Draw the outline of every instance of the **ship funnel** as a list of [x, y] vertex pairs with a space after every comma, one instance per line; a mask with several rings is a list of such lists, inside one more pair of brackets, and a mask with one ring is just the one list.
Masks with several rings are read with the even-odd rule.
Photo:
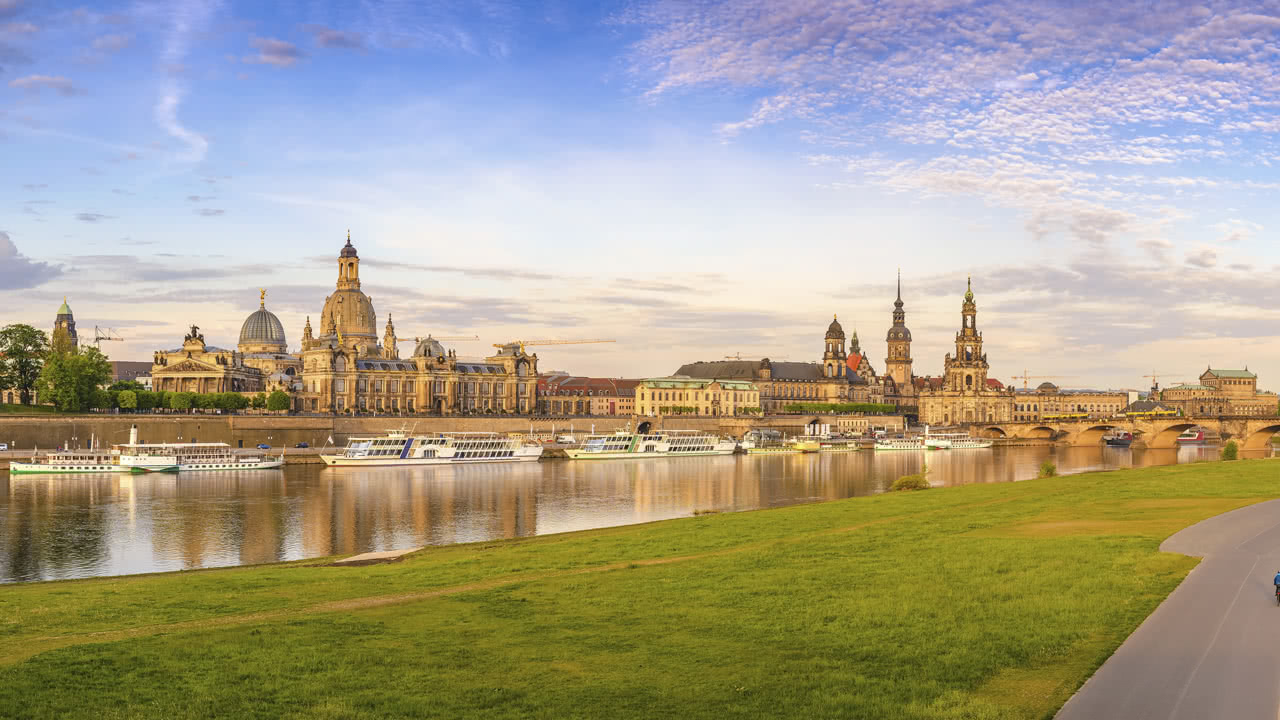
[[130, 431], [130, 437], [129, 442], [132, 446], [138, 444], [138, 428], [136, 424], [132, 424]]

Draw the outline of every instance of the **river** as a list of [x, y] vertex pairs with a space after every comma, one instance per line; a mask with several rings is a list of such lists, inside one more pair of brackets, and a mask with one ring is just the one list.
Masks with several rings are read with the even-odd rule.
[[1035, 477], [1042, 461], [1052, 459], [1061, 473], [1217, 459], [1216, 446], [1161, 450], [1037, 446], [930, 452], [873, 452], [795, 455], [706, 457], [590, 462], [547, 460], [541, 462], [428, 468], [331, 469], [316, 465], [289, 466], [282, 470], [238, 473], [184, 473], [176, 475], [11, 476], [0, 470], [0, 582], [48, 580], [262, 563], [371, 551], [553, 533], [688, 516], [697, 511], [738, 511], [876, 494], [885, 491], [897, 477], [918, 472], [927, 459], [931, 484], [938, 486], [1017, 481]]

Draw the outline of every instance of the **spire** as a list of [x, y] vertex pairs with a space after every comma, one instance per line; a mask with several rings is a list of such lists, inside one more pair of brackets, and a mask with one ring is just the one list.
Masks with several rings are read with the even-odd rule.
[[965, 295], [965, 299], [966, 303], [972, 303], [974, 298], [971, 286], [971, 276], [969, 276], [967, 282], [967, 289]]
[[894, 305], [897, 310], [894, 312], [900, 311], [904, 305], [901, 296], [901, 271], [899, 267], [898, 271], [897, 284], [897, 296]]

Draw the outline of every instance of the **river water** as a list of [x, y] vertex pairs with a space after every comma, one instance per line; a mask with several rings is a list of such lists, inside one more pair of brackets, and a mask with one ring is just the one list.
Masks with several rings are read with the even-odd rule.
[[1052, 459], [1061, 473], [1217, 459], [1216, 446], [1161, 450], [1038, 446], [931, 452], [885, 452], [673, 458], [591, 462], [548, 460], [540, 462], [424, 468], [341, 469], [303, 464], [273, 471], [167, 475], [11, 476], [0, 470], [0, 582], [74, 578], [260, 563], [437, 544], [468, 542], [629, 524], [690, 515], [699, 510], [737, 511], [875, 494], [885, 491], [897, 477], [918, 472], [926, 459], [934, 486], [1016, 481], [1035, 477], [1042, 461]]

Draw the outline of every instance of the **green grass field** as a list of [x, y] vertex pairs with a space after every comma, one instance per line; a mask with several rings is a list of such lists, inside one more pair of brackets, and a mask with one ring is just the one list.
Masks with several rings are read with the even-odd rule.
[[1157, 551], [1163, 537], [1206, 517], [1280, 494], [1280, 463], [1261, 460], [1140, 469], [891, 495], [511, 541], [427, 549], [398, 563], [351, 568], [325, 566], [323, 562], [0, 587], [0, 717], [109, 718], [659, 717], [1048, 718], [1193, 567], [1196, 560]]

